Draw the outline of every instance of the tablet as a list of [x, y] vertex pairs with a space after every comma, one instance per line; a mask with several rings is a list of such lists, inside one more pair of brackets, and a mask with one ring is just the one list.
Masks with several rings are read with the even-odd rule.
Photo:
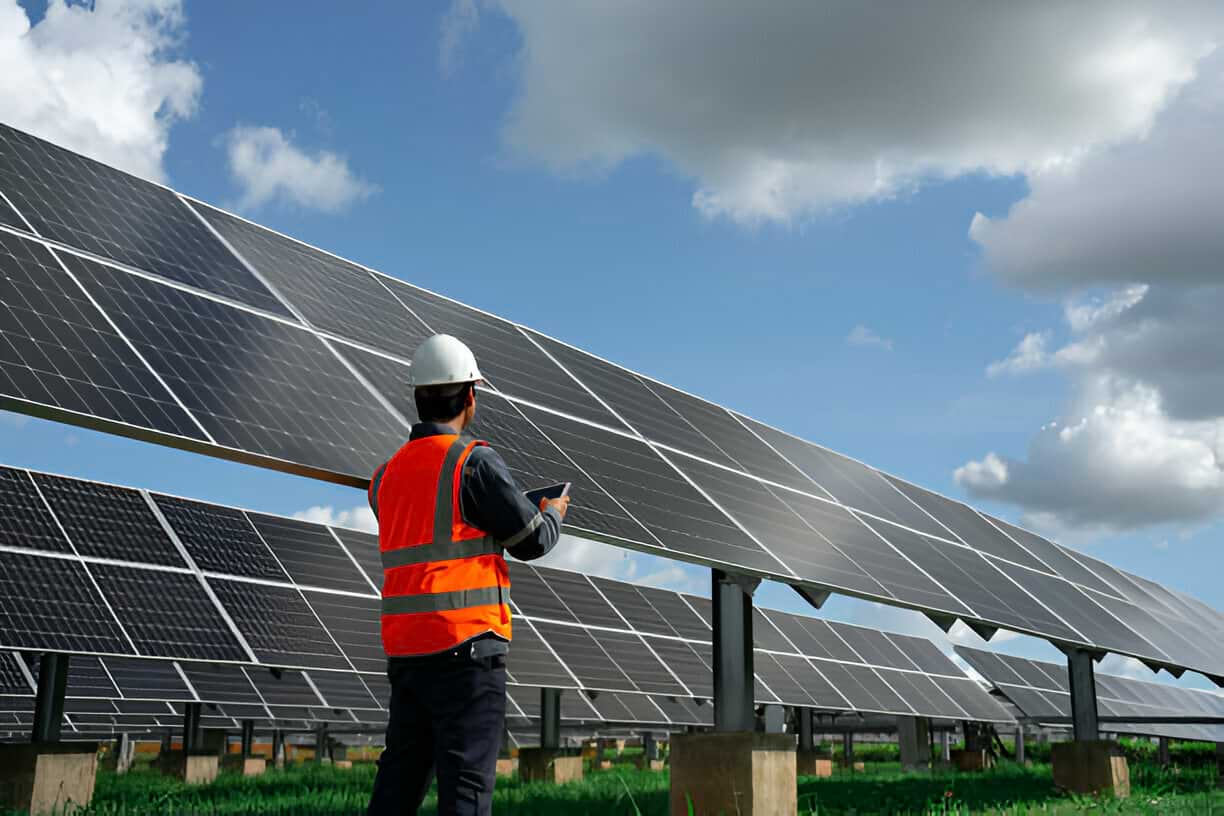
[[567, 496], [572, 483], [568, 482], [564, 482], [526, 491], [524, 494], [534, 507], [539, 508], [540, 502], [544, 499], [554, 499]]

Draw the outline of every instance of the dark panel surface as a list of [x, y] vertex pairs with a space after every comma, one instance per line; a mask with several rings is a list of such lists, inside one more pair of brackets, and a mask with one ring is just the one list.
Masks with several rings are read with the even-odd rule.
[[42, 245], [0, 231], [0, 399], [6, 398], [195, 439], [203, 438], [198, 428], [100, 313]]
[[246, 667], [245, 672], [267, 705], [272, 706], [303, 706], [316, 707], [321, 706], [322, 702], [309, 685], [301, 672], [292, 670], [276, 671], [253, 667]]
[[877, 666], [908, 669], [915, 669], [914, 665], [880, 632], [841, 623], [830, 623], [830, 625], [844, 641], [860, 655], [862, 662]]
[[14, 468], [0, 467], [0, 544], [6, 546], [66, 553], [72, 550], [59, 530], [38, 493], [28, 472]]
[[647, 642], [658, 656], [675, 674], [694, 696], [705, 699], [713, 699], [712, 675], [710, 667], [703, 661], [689, 644], [662, 638], [647, 638]]
[[249, 704], [259, 704], [260, 700], [246, 675], [239, 666], [202, 663], [180, 663], [192, 687], [202, 701], [219, 703], [230, 702]]
[[186, 564], [141, 494], [133, 490], [98, 483], [43, 474], [33, 474], [36, 482], [73, 544], [81, 555], [186, 568]]
[[[670, 624], [646, 599], [635, 586], [624, 582], [598, 577], [591, 577], [593, 582], [634, 630], [647, 633], [674, 636], [679, 634]], [[616, 628], [624, 628], [626, 624], [622, 623]]]
[[[401, 362], [347, 344], [335, 343], [332, 348], [355, 368], [360, 375], [372, 386], [410, 423], [416, 423], [419, 418], [416, 410], [409, 373], [411, 367]], [[405, 443], [409, 437], [406, 430], [403, 436]], [[387, 453], [387, 458], [396, 451], [392, 450]]]
[[154, 494], [153, 498], [168, 522], [191, 557], [202, 570], [256, 578], [284, 581], [288, 578], [268, 548], [259, 537], [243, 512], [236, 509], [162, 495]]
[[192, 698], [181, 676], [171, 662], [158, 660], [145, 660], [109, 657], [104, 660], [108, 671], [118, 686], [120, 691], [125, 698], [152, 700], [187, 700]]
[[569, 670], [575, 675], [584, 688], [598, 690], [621, 691], [635, 691], [636, 687], [616, 664], [612, 661], [588, 632], [581, 628], [544, 622], [534, 622], [534, 627], [564, 661]]
[[275, 298], [171, 191], [0, 124], [0, 187], [41, 236], [276, 313], [288, 314]]
[[757, 650], [753, 659], [753, 666], [758, 682], [763, 683], [777, 700], [787, 705], [810, 706], [814, 702], [794, 678], [775, 660], [773, 655]]
[[277, 587], [211, 578], [210, 585], [259, 661], [270, 665], [333, 669], [350, 669], [349, 665], [310, 608], [296, 589]]
[[988, 515], [978, 512], [986, 519], [1048, 566], [1054, 574], [1072, 582], [1103, 592], [1116, 594], [1112, 588], [1063, 549], [1035, 534]]
[[784, 655], [775, 655], [775, 658], [802, 687], [819, 708], [853, 709], [845, 696], [824, 677], [818, 662]]
[[338, 536], [344, 547], [367, 575], [375, 588], [381, 587], [383, 577], [378, 538], [376, 534], [342, 528], [332, 528], [333, 532]]
[[379, 709], [379, 705], [359, 677], [350, 673], [340, 672], [314, 671], [309, 673], [309, 678], [331, 708], [362, 709]]
[[427, 324], [432, 333], [449, 333], [467, 344], [476, 356], [481, 373], [501, 392], [520, 397], [579, 418], [618, 428], [621, 424], [581, 386], [563, 371], [511, 323], [425, 291], [393, 278], [382, 278], [396, 296]]
[[302, 585], [368, 594], [372, 589], [326, 527], [315, 524], [276, 516], [248, 513], [251, 522], [295, 582]]
[[625, 621], [591, 583], [585, 575], [566, 571], [537, 567], [536, 572], [547, 584], [581, 623], [585, 625], [619, 629], [625, 628]]
[[355, 265], [210, 207], [193, 202], [193, 206], [216, 228], [223, 238], [314, 326], [325, 331], [403, 356], [410, 356], [420, 342], [431, 334], [371, 273]]
[[10, 652], [0, 652], [0, 695], [32, 695], [35, 691], [30, 685], [20, 667], [16, 653]]
[[[101, 660], [97, 657], [81, 655], [74, 655], [69, 660], [66, 696], [70, 698], [101, 698], [112, 700], [119, 696], [119, 692], [103, 667]], [[32, 656], [26, 662], [37, 685], [40, 672], [40, 662], [36, 657]]]
[[893, 633], [886, 633], [886, 637], [896, 645], [920, 670], [932, 674], [940, 675], [961, 676], [962, 672], [935, 644], [924, 638]]
[[359, 671], [379, 673], [384, 672], [386, 667], [386, 657], [382, 647], [380, 631], [380, 601], [375, 598], [363, 598], [308, 590], [304, 590], [303, 595], [347, 657]]
[[761, 609], [754, 607], [752, 611], [753, 615], [752, 634], [753, 643], [755, 648], [783, 652], [794, 652], [797, 647], [793, 646], [790, 642], [768, 619]]
[[973, 718], [979, 720], [993, 721], [1010, 719], [1011, 717], [1002, 706], [993, 699], [975, 682], [966, 678], [953, 678], [941, 677], [936, 680], [936, 684], [964, 710]]
[[80, 563], [58, 558], [47, 558], [0, 551], [0, 645], [20, 649], [87, 652], [131, 653], [131, 648]]
[[322, 468], [332, 472], [366, 477], [401, 444], [407, 429], [385, 410], [316, 336], [302, 329], [80, 259], [68, 259], [70, 267], [140, 352], [222, 446]]
[[523, 620], [513, 622], [513, 640], [507, 661], [507, 671], [515, 683], [553, 688], [574, 688], [574, 680], [544, 643], [531, 624]]
[[511, 561], [508, 565], [510, 572], [512, 602], [523, 616], [578, 623], [575, 617], [543, 578], [529, 565]]
[[637, 432], [648, 438], [728, 466], [735, 466], [735, 462], [657, 396], [641, 378], [626, 370], [531, 331], [532, 337], [566, 368], [604, 401]]
[[647, 647], [642, 638], [633, 634], [591, 630], [590, 634], [621, 671], [627, 675], [637, 690], [647, 693], [674, 695], [683, 694], [684, 690], [667, 669]]
[[680, 636], [689, 639], [707, 641], [712, 637], [711, 630], [704, 621], [684, 600], [677, 592], [645, 586], [634, 586], [637, 590], [666, 623]]
[[89, 567], [109, 603], [141, 655], [206, 660], [249, 660], [232, 633], [195, 575], [133, 568], [104, 564], [94, 564]]

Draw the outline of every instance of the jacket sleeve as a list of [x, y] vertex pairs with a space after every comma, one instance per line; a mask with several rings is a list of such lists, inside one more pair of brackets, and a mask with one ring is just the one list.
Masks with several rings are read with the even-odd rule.
[[561, 516], [553, 509], [542, 512], [526, 498], [502, 458], [489, 446], [477, 446], [469, 455], [462, 474], [461, 491], [461, 510], [466, 521], [498, 539], [506, 550], [517, 559], [525, 561], [536, 559], [548, 553], [557, 543], [561, 528]]

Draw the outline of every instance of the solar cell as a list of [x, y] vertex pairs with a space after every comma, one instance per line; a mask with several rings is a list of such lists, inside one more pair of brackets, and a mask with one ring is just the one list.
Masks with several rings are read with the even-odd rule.
[[201, 203], [189, 203], [210, 223], [232, 248], [285, 298], [306, 320], [319, 329], [403, 356], [410, 356], [420, 342], [432, 334], [373, 274], [358, 266]]
[[[620, 504], [669, 549], [701, 559], [713, 560], [772, 573], [780, 564], [712, 505], [646, 444], [633, 439], [568, 421], [525, 406], [524, 412], [587, 473], [619, 500]], [[582, 493], [575, 486], [574, 502]]]
[[243, 661], [249, 659], [195, 575], [106, 564], [91, 564], [90, 569], [107, 601], [141, 655], [190, 659]]
[[208, 582], [259, 661], [268, 665], [331, 669], [347, 669], [351, 667], [297, 589], [210, 578]]
[[288, 578], [268, 548], [260, 538], [243, 512], [236, 509], [157, 494], [153, 494], [153, 499], [186, 550], [201, 570], [255, 578], [284, 581]]
[[386, 658], [382, 647], [379, 622], [380, 604], [378, 599], [307, 590], [303, 590], [303, 595], [348, 659], [359, 671], [380, 673], [386, 670]]
[[922, 675], [881, 668], [875, 670], [889, 685], [919, 715], [962, 719], [966, 716], [961, 708], [938, 688], [932, 681]]
[[860, 655], [862, 662], [878, 666], [908, 669], [916, 668], [881, 632], [839, 623], [828, 624]]
[[152, 700], [190, 700], [192, 696], [181, 676], [171, 662], [167, 661], [109, 657], [104, 660], [108, 672], [125, 698]]
[[[593, 576], [591, 580], [634, 630], [661, 635], [676, 636], [677, 632], [670, 624], [642, 595], [634, 585]], [[624, 628], [626, 624], [622, 623], [616, 628]]]
[[[585, 629], [577, 627], [537, 621], [533, 623], [534, 627], [558, 654], [564, 655], [565, 665], [585, 688], [596, 690], [621, 691], [632, 691], [636, 688], [621, 669], [603, 650]], [[522, 682], [515, 671], [515, 678]]]
[[258, 705], [261, 701], [249, 679], [239, 666], [204, 663], [181, 663], [180, 665], [192, 688], [202, 701], [217, 703], [229, 702]]
[[44, 415], [63, 412], [199, 440], [204, 438], [198, 427], [119, 335], [44, 246], [0, 230], [0, 404]]
[[46, 506], [37, 491], [29, 473], [19, 469], [0, 467], [0, 545], [12, 547], [67, 553], [72, 549], [48, 513]]
[[772, 657], [798, 685], [817, 707], [846, 708], [848, 704], [844, 699], [813, 666], [811, 662], [802, 657], [778, 654]]
[[370, 585], [327, 529], [320, 525], [276, 516], [248, 513], [249, 518], [259, 534], [295, 582], [300, 585], [359, 593], [370, 593]]
[[36, 473], [33, 478], [76, 549], [81, 555], [177, 567], [187, 567], [181, 555], [161, 526], [142, 495], [137, 491], [98, 483]]
[[[410, 366], [400, 361], [347, 344], [332, 342], [332, 349], [346, 360], [409, 424], [415, 424], [419, 419], [415, 405], [410, 378]], [[394, 449], [386, 455], [393, 455]], [[407, 441], [406, 431], [403, 440]]]
[[609, 693], [599, 693], [588, 699], [602, 720], [609, 723], [624, 722], [635, 722], [640, 721], [622, 700], [621, 695]]
[[172, 191], [127, 174], [7, 126], [0, 124], [0, 188], [41, 236], [272, 312], [288, 314], [277, 300], [190, 211]]
[[965, 678], [955, 678], [941, 677], [936, 680], [937, 685], [973, 719], [981, 721], [1011, 720], [1011, 715], [989, 695], [983, 692], [976, 682]]
[[501, 392], [554, 408], [572, 416], [613, 427], [621, 427], [620, 423], [576, 381], [568, 375], [511, 323], [425, 291], [397, 279], [382, 277], [382, 282], [434, 332], [451, 334], [465, 342], [477, 356], [482, 374]]
[[835, 499], [846, 505], [931, 535], [947, 537], [949, 532], [891, 486], [881, 473], [863, 464], [801, 439], [777, 430], [757, 421], [742, 417], [745, 424]]
[[34, 690], [27, 680], [22, 670], [15, 653], [7, 652], [0, 652], [0, 695], [13, 695], [32, 694]]
[[514, 605], [525, 616], [578, 623], [577, 619], [551, 588], [531, 566], [515, 562], [509, 562], [511, 586], [511, 598]]
[[696, 652], [691, 644], [660, 638], [648, 638], [649, 645], [659, 657], [675, 674], [694, 696], [706, 699], [713, 699], [713, 690], [711, 669]]
[[1103, 594], [1085, 591], [1098, 604], [1104, 607], [1128, 627], [1150, 642], [1158, 643], [1164, 653], [1169, 655], [1175, 665], [1200, 666], [1210, 672], [1224, 675], [1224, 662], [1181, 635], [1165, 622], [1140, 607]]
[[656, 694], [683, 694], [684, 690], [658, 658], [648, 649], [642, 638], [635, 634], [591, 630], [590, 634], [609, 657], [639, 691]]
[[755, 648], [783, 652], [792, 652], [796, 649], [791, 643], [770, 621], [761, 609], [754, 607], [752, 611], [753, 617], [753, 624], [752, 635]]
[[379, 705], [360, 678], [353, 674], [341, 672], [314, 671], [308, 673], [311, 682], [329, 706], [333, 708], [358, 709], [379, 709]]
[[[97, 698], [109, 700], [119, 697], [119, 692], [103, 667], [99, 657], [83, 655], [75, 655], [69, 659], [66, 692], [66, 698]], [[28, 658], [26, 662], [36, 685], [40, 674], [40, 660]], [[91, 709], [81, 708], [82, 711]]]
[[81, 259], [71, 258], [65, 261], [112, 319], [221, 446], [367, 479], [373, 468], [400, 445], [406, 429], [374, 399], [320, 339], [304, 329]]
[[645, 437], [727, 466], [736, 466], [735, 462], [654, 393], [641, 378], [626, 370], [529, 330], [529, 335], [585, 385], [605, 402], [634, 430]]
[[80, 562], [60, 558], [50, 558], [0, 551], [0, 646], [36, 651], [45, 650], [74, 652], [131, 653], [131, 647]]
[[911, 661], [922, 671], [932, 674], [958, 676], [962, 674], [959, 668], [932, 642], [923, 638], [893, 633], [885, 633], [886, 637], [898, 646]]
[[845, 664], [823, 660], [814, 660], [813, 664], [849, 704], [852, 710], [863, 712], [879, 711], [881, 703], [870, 694], [860, 681], [860, 671], [852, 672], [852, 667]]
[[333, 533], [339, 538], [343, 546], [367, 575], [375, 589], [381, 588], [383, 577], [378, 537], [376, 534], [341, 528], [332, 528]]
[[322, 701], [310, 686], [302, 672], [291, 670], [273, 670], [251, 667], [243, 669], [265, 703], [270, 706], [295, 707], [301, 706], [310, 707], [323, 705]]
[[507, 672], [515, 683], [553, 688], [574, 688], [575, 681], [537, 633], [531, 624], [523, 620], [513, 622], [513, 644], [507, 659]]
[[883, 673], [889, 670], [881, 669], [879, 673], [868, 667], [851, 665], [845, 667], [860, 685], [875, 699], [877, 704], [875, 710], [883, 712], [909, 713], [911, 710], [907, 703], [891, 688], [883, 678]]
[[708, 598], [693, 595], [683, 594], [682, 598], [698, 615], [704, 621], [708, 627], [712, 629], [713, 608], [712, 601]]
[[[675, 592], [647, 586], [635, 586], [635, 588], [666, 623], [681, 637], [698, 640], [709, 640], [711, 636], [711, 629], [699, 615]], [[645, 631], [651, 630], [638, 627]]]
[[567, 571], [536, 567], [537, 572], [580, 622], [585, 625], [621, 629], [626, 627], [625, 621], [584, 575]]
[[753, 666], [758, 681], [764, 684], [778, 701], [790, 705], [809, 706], [814, 702], [803, 689], [774, 658], [771, 654], [757, 650], [754, 655]]
[[1022, 546], [1049, 567], [1048, 571], [1067, 580], [1102, 592], [1113, 593], [1112, 588], [1063, 549], [1035, 534], [983, 513], [978, 513]]

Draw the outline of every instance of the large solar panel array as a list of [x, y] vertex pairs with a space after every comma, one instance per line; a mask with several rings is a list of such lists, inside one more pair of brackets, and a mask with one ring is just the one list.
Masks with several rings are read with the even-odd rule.
[[[10, 517], [0, 551], [0, 649], [83, 653], [97, 676], [114, 676], [112, 662], [132, 675], [141, 664], [183, 683], [154, 683], [160, 693], [129, 692], [121, 685], [102, 694], [73, 694], [96, 702], [89, 714], [113, 718], [127, 713], [127, 703], [179, 703], [186, 699], [218, 705], [223, 719], [233, 706], [266, 707], [257, 719], [311, 720], [313, 709], [340, 710], [348, 722], [367, 722], [366, 712], [382, 711], [385, 662], [378, 633], [380, 572], [375, 535], [126, 488], [11, 468], [0, 468], [0, 517]], [[710, 601], [674, 592], [513, 562], [514, 645], [507, 668], [510, 682], [516, 687], [573, 689], [573, 718], [590, 719], [685, 724], [708, 714], [694, 701], [712, 698]], [[982, 720], [1007, 719], [1008, 715], [928, 641], [763, 609], [755, 628], [758, 702], [852, 711]], [[513, 698], [530, 707], [530, 696], [516, 691]], [[166, 673], [167, 659], [183, 670]]]
[[[1026, 718], [1040, 723], [1052, 718], [1072, 717], [1067, 668], [1063, 665], [959, 646], [955, 650]], [[1099, 715], [1114, 717], [1224, 717], [1224, 694], [1119, 676], [1094, 672]], [[1102, 731], [1224, 743], [1224, 725], [1165, 723], [1120, 723], [1111, 721], [1100, 725]]]
[[7, 209], [0, 221], [0, 406], [359, 486], [379, 462], [399, 447], [415, 414], [408, 398], [406, 357], [421, 338], [437, 330], [455, 334], [473, 347], [488, 378], [475, 431], [491, 439], [525, 485], [571, 480], [576, 485], [568, 526], [574, 533], [680, 559], [924, 611], [946, 627], [959, 617], [986, 635], [1000, 627], [1072, 645], [1135, 656], [1151, 665], [1185, 667], [1224, 678], [1224, 617], [1210, 607], [873, 468], [494, 316], [350, 262], [0, 125], [0, 192]]

